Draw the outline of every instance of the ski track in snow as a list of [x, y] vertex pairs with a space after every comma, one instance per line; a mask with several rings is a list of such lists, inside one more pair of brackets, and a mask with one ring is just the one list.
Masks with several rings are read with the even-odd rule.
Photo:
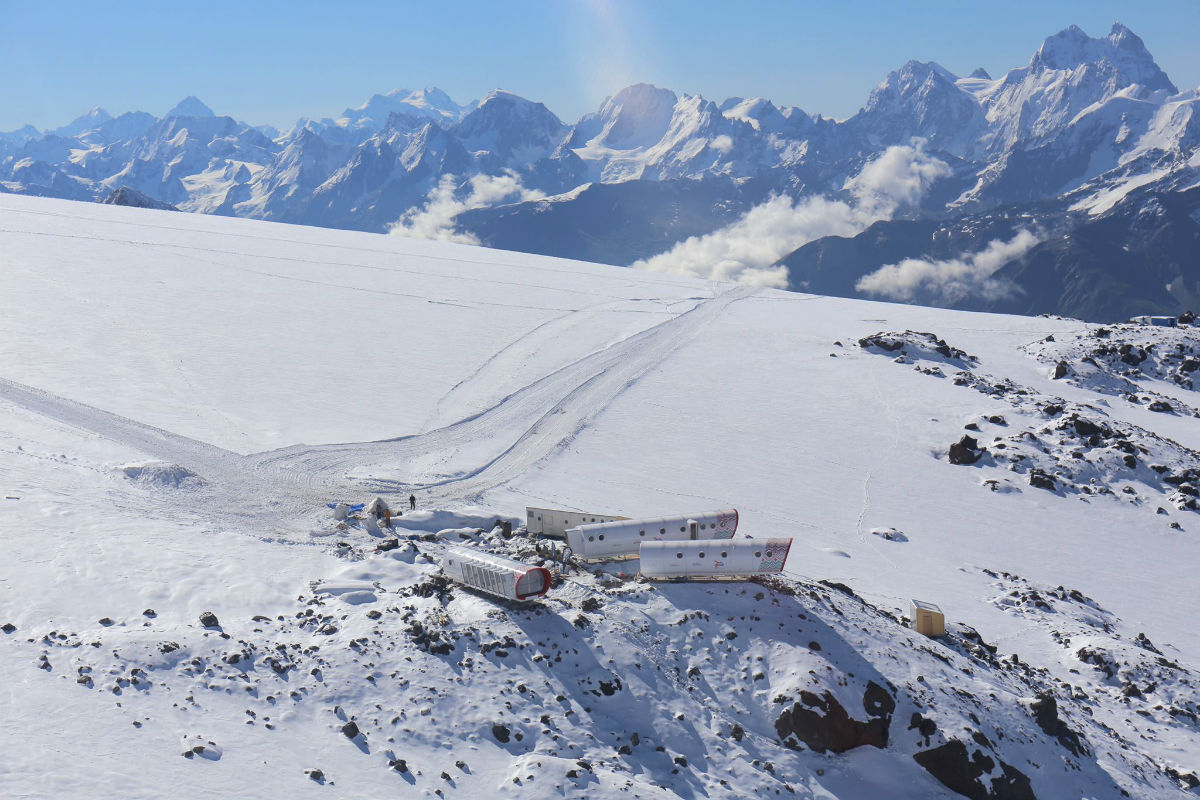
[[[265, 507], [276, 515], [305, 514], [330, 498], [366, 493], [403, 495], [420, 490], [426, 504], [474, 502], [486, 492], [524, 474], [532, 466], [566, 446], [582, 428], [634, 382], [661, 363], [730, 304], [757, 292], [754, 288], [734, 287], [669, 319], [586, 356], [520, 389], [486, 410], [427, 433], [372, 442], [293, 446], [254, 454], [242, 455], [0, 377], [0, 399], [41, 415], [131, 447], [155, 459], [183, 466], [198, 474], [207, 484], [192, 490], [193, 501], [208, 506], [209, 514], [227, 521], [252, 519]], [[438, 454], [450, 461], [464, 449], [482, 442], [491, 444], [491, 455], [481, 463], [444, 475], [414, 473], [402, 479], [355, 476], [353, 470], [395, 474], [413, 459]]]

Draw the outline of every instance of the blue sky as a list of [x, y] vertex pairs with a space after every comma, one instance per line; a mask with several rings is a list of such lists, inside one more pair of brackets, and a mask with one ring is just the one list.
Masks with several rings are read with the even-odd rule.
[[421, 0], [417, 2], [203, 1], [199, 2], [57, 2], [53, 0], [0, 0], [0, 131], [30, 123], [40, 128], [56, 127], [98, 104], [114, 114], [133, 109], [162, 114], [184, 96], [195, 93], [216, 111], [250, 122], [288, 126], [300, 116], [325, 117], [389, 89], [438, 86], [462, 103], [500, 87], [542, 102], [569, 123], [597, 107], [605, 96], [630, 83], [644, 81], [717, 100], [730, 96], [760, 96], [827, 116], [844, 117], [855, 112], [886, 73], [910, 59], [933, 60], [962, 75], [982, 65], [995, 75], [1026, 62], [1045, 37], [1074, 22], [1094, 37], [1106, 34], [1113, 20], [1121, 20], [1143, 39], [1160, 64], [1180, 88], [1200, 86], [1200, 2], [1185, 0], [1059, 2], [1015, 0], [991, 4], [914, 0], [888, 3], [764, 0], [725, 3], [673, 0]]

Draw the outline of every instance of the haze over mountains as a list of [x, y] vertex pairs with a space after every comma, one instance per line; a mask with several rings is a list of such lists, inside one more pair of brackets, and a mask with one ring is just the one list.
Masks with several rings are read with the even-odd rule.
[[322, 120], [301, 120], [287, 133], [218, 115], [192, 96], [160, 118], [139, 111], [113, 116], [99, 108], [56, 130], [25, 128], [0, 135], [0, 190], [81, 200], [101, 200], [123, 187], [182, 210], [351, 229], [464, 240], [507, 249], [833, 294], [1016, 313], [1055, 313], [1103, 321], [1200, 305], [1200, 270], [1192, 253], [1200, 239], [1200, 123], [1195, 118], [1197, 90], [1180, 92], [1136, 35], [1118, 22], [1105, 37], [1092, 38], [1074, 25], [1046, 39], [1027, 64], [993, 79], [983, 69], [961, 78], [935, 63], [909, 62], [883, 78], [857, 115], [839, 121], [758, 98], [707, 99], [638, 83], [621, 91], [572, 125], [541, 104], [500, 90], [462, 106], [438, 89], [396, 90]]

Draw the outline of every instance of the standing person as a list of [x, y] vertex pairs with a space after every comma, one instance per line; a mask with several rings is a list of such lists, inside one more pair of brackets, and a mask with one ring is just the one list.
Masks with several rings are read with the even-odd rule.
[[409, 501], [410, 505], [410, 510], [415, 510], [416, 504], [416, 500], [415, 495], [410, 495]]

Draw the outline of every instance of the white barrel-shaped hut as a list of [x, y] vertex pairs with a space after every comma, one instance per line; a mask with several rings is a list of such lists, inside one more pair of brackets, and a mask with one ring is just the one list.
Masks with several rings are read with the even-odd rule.
[[544, 596], [552, 584], [552, 575], [546, 568], [533, 567], [520, 562], [471, 548], [451, 547], [445, 549], [441, 562], [442, 569], [447, 576], [458, 582], [484, 592], [507, 599], [522, 600]]
[[738, 524], [738, 513], [735, 508], [666, 517], [624, 520], [579, 526], [566, 531], [566, 538], [574, 556], [588, 561], [637, 557], [640, 545], [644, 542], [716, 539], [730, 539], [736, 531]]
[[640, 545], [640, 571], [643, 576], [653, 579], [704, 579], [745, 577], [782, 573], [793, 539], [757, 539], [743, 538], [731, 540], [645, 542]]

